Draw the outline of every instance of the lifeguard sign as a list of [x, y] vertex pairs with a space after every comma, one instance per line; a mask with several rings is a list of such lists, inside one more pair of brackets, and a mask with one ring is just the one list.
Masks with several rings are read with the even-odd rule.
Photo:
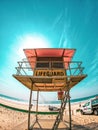
[[[14, 77], [24, 85], [31, 90], [30, 98], [29, 107], [28, 124], [28, 130], [32, 130], [30, 129], [30, 116], [32, 91], [38, 91], [36, 92], [43, 91], [47, 91], [45, 92], [52, 91], [57, 91], [59, 96], [59, 99], [62, 99], [62, 94], [64, 94], [63, 99], [60, 111], [57, 117], [53, 127], [52, 130], [56, 130], [60, 121], [61, 117], [62, 116], [64, 111], [65, 105], [67, 101], [66, 99], [68, 99], [70, 103], [69, 92], [69, 90], [74, 86], [77, 84], [87, 76], [83, 73], [83, 71], [84, 67], [81, 67], [82, 62], [78, 61], [72, 61], [73, 56], [76, 50], [75, 49], [57, 48], [41, 48], [39, 49], [24, 49], [24, 52], [26, 56], [26, 59], [21, 60], [23, 61], [18, 62], [19, 66], [15, 68], [17, 69], [17, 71], [16, 75], [13, 75]], [[70, 113], [70, 128], [71, 126], [71, 111]], [[37, 117], [36, 118], [36, 122], [38, 122]], [[68, 95], [65, 94], [66, 92]], [[62, 92], [64, 91], [65, 93]], [[38, 99], [37, 100], [38, 102]], [[70, 109], [69, 110], [70, 112]]]
[[34, 76], [65, 76], [65, 71], [64, 70], [60, 70], [54, 69], [50, 70], [44, 69], [46, 70], [40, 69], [42, 70], [35, 70], [34, 72]]

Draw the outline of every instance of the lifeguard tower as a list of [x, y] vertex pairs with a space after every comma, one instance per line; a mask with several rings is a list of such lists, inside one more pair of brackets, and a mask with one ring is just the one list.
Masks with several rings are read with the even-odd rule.
[[70, 97], [69, 92], [72, 87], [73, 87], [86, 77], [85, 73], [84, 75], [83, 72], [84, 67], [81, 67], [82, 62], [78, 61], [72, 61], [72, 59], [76, 50], [75, 49], [57, 48], [41, 48], [39, 49], [24, 49], [24, 52], [26, 56], [26, 59], [21, 60], [23, 61], [18, 62], [19, 66], [17, 68], [16, 66], [17, 72], [15, 75], [12, 75], [25, 86], [30, 89], [29, 109], [28, 116], [28, 130], [33, 130], [33, 127], [35, 123], [38, 123], [38, 124], [41, 130], [42, 129], [40, 124], [39, 124], [37, 114], [36, 115], [36, 120], [34, 124], [31, 125], [30, 122], [31, 107], [32, 97], [32, 91], [36, 91], [38, 92], [37, 97], [37, 103], [36, 112], [38, 112], [38, 95], [40, 91], [51, 92], [58, 92], [58, 99], [61, 100], [61, 107], [59, 111], [53, 126], [52, 129], [53, 130], [57, 130], [59, 124], [62, 118], [62, 117], [67, 101], [69, 101], [69, 120], [70, 118], [69, 124], [70, 130], [71, 130], [71, 116]]

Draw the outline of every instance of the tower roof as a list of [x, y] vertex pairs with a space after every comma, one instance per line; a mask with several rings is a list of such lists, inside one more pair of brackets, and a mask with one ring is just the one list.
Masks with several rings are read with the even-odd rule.
[[71, 61], [75, 52], [75, 49], [71, 49], [59, 48], [39, 48], [41, 49], [35, 48], [37, 49], [24, 49], [24, 52], [30, 64], [32, 69], [36, 68], [35, 67], [35, 63], [38, 57], [40, 58], [41, 57], [46, 57], [48, 62], [48, 58], [51, 57], [62, 57], [63, 61], [64, 61], [65, 65], [65, 68], [69, 67], [67, 66], [69, 65], [65, 63], [66, 61], [67, 63]]

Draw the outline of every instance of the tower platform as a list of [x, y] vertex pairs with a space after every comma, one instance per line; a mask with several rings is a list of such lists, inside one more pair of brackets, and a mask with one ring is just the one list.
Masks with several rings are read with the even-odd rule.
[[[28, 88], [31, 89], [33, 90], [31, 91], [45, 91], [49, 92], [51, 91], [53, 92], [62, 90], [63, 91], [67, 91], [69, 90], [77, 84], [86, 77], [86, 75], [74, 76], [63, 76], [53, 77], [37, 76], [29, 76], [17, 75], [13, 75], [15, 78]], [[33, 86], [31, 86], [31, 84], [33, 81]]]

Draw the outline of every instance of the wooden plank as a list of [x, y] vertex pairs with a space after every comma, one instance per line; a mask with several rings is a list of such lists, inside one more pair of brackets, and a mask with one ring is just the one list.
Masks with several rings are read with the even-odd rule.
[[[35, 91], [39, 91], [37, 90], [42, 91], [57, 91], [62, 90], [66, 91], [66, 90], [70, 89], [77, 84], [86, 77], [86, 75], [76, 76], [68, 76], [70, 77], [64, 76], [57, 76], [59, 77], [55, 76], [50, 76], [52, 77], [45, 76], [47, 77], [43, 76], [25, 76], [17, 75], [13, 75], [15, 78], [28, 88], [31, 89], [31, 82], [35, 83], [34, 84], [33, 89], [31, 90]], [[69, 88], [66, 86], [68, 86], [67, 83], [70, 83]]]

